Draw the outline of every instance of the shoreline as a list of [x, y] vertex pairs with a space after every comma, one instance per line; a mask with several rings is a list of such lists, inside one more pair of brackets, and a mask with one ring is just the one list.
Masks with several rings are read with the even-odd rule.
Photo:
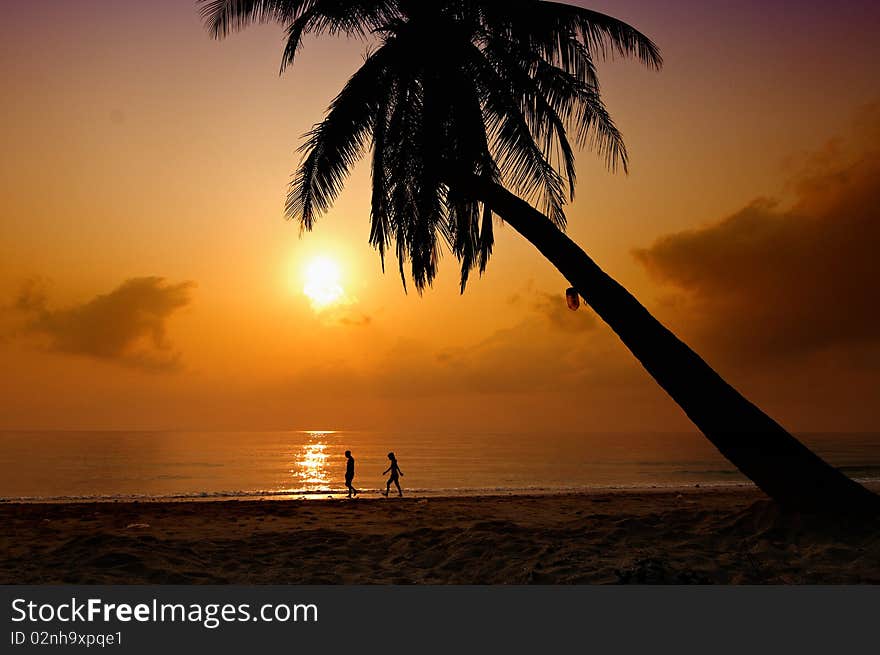
[[[649, 483], [634, 485], [603, 485], [557, 488], [532, 487], [528, 488], [460, 489], [421, 489], [405, 490], [404, 499], [461, 499], [579, 496], [583, 495], [704, 492], [719, 491], [760, 493], [755, 484], [749, 481], [721, 482], [670, 484]], [[169, 503], [204, 502], [318, 501], [347, 500], [345, 489], [321, 490], [229, 491], [185, 493], [162, 495], [140, 494], [118, 495], [82, 495], [35, 497], [0, 497], [0, 506], [20, 504], [29, 505], [82, 504]], [[373, 500], [384, 499], [380, 489], [361, 489], [356, 500]], [[873, 478], [865, 479], [854, 478], [855, 481], [880, 494], [880, 479]], [[393, 493], [389, 498], [397, 498]]]
[[[306, 500], [313, 502], [327, 500], [345, 500], [347, 492], [343, 489], [335, 490], [323, 490], [231, 491], [199, 492], [163, 495], [138, 494], [122, 495], [82, 495], [35, 497], [0, 497], [0, 505], [29, 504], [126, 503], [203, 502], [232, 502]], [[670, 493], [691, 490], [740, 490], [744, 491], [758, 490], [752, 482], [725, 482], [673, 484], [615, 485], [551, 488], [443, 489], [425, 489], [405, 490], [404, 498], [429, 499], [442, 499], [586, 495], [620, 493], [662, 492]], [[361, 489], [357, 497], [361, 500], [384, 499], [380, 489]], [[398, 497], [393, 494], [389, 498]]]
[[128, 502], [0, 503], [0, 519], [7, 528], [0, 537], [0, 584], [625, 584], [807, 584], [880, 583], [880, 525], [817, 525], [803, 517], [784, 515], [756, 489], [689, 488], [584, 493], [486, 496], [325, 499], [303, 502], [257, 500]]

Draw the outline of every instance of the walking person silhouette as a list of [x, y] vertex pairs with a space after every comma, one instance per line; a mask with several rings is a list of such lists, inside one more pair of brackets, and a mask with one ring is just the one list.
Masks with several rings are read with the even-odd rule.
[[404, 496], [399, 482], [399, 477], [404, 475], [400, 469], [393, 451], [388, 453], [388, 458], [391, 462], [389, 468], [384, 471], [383, 475], [390, 471], [391, 474], [386, 485], [386, 489], [382, 494], [387, 497], [389, 493], [391, 484], [394, 483], [398, 491], [400, 497]]
[[353, 481], [355, 469], [355, 461], [350, 450], [346, 450], [344, 454], [347, 459], [345, 477], [345, 485], [348, 490], [348, 498], [358, 495], [358, 490], [354, 488], [352, 483]]

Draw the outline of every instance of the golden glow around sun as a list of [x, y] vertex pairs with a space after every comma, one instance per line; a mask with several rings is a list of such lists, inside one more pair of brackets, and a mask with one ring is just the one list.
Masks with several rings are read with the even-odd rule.
[[344, 292], [341, 282], [341, 273], [340, 268], [336, 261], [324, 256], [318, 256], [309, 261], [305, 268], [303, 292], [309, 299], [314, 309], [319, 310], [323, 309], [339, 302], [344, 299]]

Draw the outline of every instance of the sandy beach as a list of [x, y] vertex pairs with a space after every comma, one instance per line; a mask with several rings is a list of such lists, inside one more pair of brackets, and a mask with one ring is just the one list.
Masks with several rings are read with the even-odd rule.
[[880, 583], [880, 528], [858, 522], [828, 524], [784, 514], [751, 489], [717, 490], [693, 489], [564, 495], [433, 498], [200, 502], [139, 502], [0, 505], [0, 582], [7, 584], [109, 583], [304, 584], [570, 584], [574, 583], [725, 584]]

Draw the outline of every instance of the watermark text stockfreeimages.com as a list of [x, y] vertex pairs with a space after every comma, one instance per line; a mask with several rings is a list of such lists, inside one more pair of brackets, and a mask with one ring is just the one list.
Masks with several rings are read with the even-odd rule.
[[255, 622], [278, 623], [297, 622], [318, 623], [318, 607], [312, 603], [272, 603], [253, 606], [249, 603], [166, 603], [154, 598], [150, 601], [137, 603], [108, 603], [99, 598], [90, 598], [83, 600], [75, 598], [61, 602], [35, 602], [19, 597], [12, 601], [12, 622], [45, 623], [93, 623], [97, 622], [182, 623], [198, 624], [208, 629], [214, 629], [225, 623]]

